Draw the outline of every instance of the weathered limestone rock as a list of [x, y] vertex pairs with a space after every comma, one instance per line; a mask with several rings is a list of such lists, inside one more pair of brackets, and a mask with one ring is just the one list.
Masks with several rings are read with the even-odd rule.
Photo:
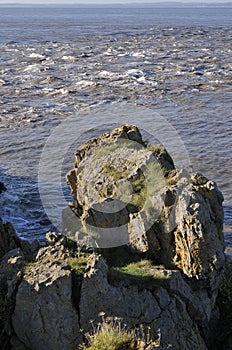
[[79, 320], [78, 313], [74, 306], [72, 298], [72, 274], [68, 265], [67, 259], [69, 254], [66, 248], [62, 245], [58, 245], [45, 247], [40, 249], [34, 263], [26, 267], [26, 272], [18, 289], [16, 300], [16, 305], [12, 320], [15, 333], [23, 344], [28, 348], [32, 350], [51, 349], [49, 350], [77, 349], [77, 344], [81, 342], [82, 338], [80, 334]]
[[[104, 248], [122, 245], [127, 246], [131, 254], [140, 254], [143, 258], [147, 256], [155, 263], [164, 265], [168, 279], [153, 289], [145, 287], [129, 286], [124, 282], [116, 286], [109, 283], [109, 271], [103, 260], [96, 261], [96, 268], [83, 280], [80, 304], [80, 321], [86, 329], [89, 318], [96, 318], [98, 313], [103, 310], [107, 314], [121, 317], [130, 325], [134, 325], [138, 319], [143, 323], [153, 324], [155, 333], [160, 326], [164, 342], [164, 348], [173, 343], [173, 348], [206, 348], [201, 336], [205, 339], [217, 295], [221, 272], [225, 261], [223, 235], [223, 211], [222, 207], [223, 197], [215, 183], [198, 174], [191, 176], [184, 170], [177, 171], [169, 154], [161, 145], [149, 146], [144, 142], [138, 129], [134, 126], [124, 125], [96, 139], [90, 141], [78, 149], [75, 156], [75, 168], [66, 175], [72, 191], [73, 201], [70, 207], [79, 220], [79, 226], [72, 221], [74, 237], [86, 242], [89, 235], [95, 241], [97, 247]], [[166, 306], [163, 310], [158, 303], [161, 287], [169, 297], [161, 302]], [[194, 335], [189, 337], [183, 330], [178, 337], [172, 328], [179, 329], [179, 324], [182, 330], [191, 329]], [[94, 301], [88, 309], [88, 317], [83, 313], [90, 298]], [[186, 346], [184, 338], [195, 339]], [[133, 306], [130, 310], [129, 300], [133, 300]], [[141, 310], [141, 299], [143, 304], [146, 309]]]
[[[85, 268], [81, 277], [71, 270], [67, 260], [72, 253], [67, 247], [68, 243], [66, 237], [55, 233], [48, 233], [47, 238], [50, 245], [39, 250], [35, 262], [24, 267], [24, 276], [20, 273], [17, 285], [11, 282], [8, 289], [9, 297], [16, 288], [16, 304], [13, 316], [13, 329], [10, 330], [12, 349], [26, 350], [49, 349], [64, 349], [69, 350], [76, 349], [78, 344], [82, 342], [81, 330], [88, 331], [92, 328], [90, 321], [100, 322], [99, 313], [104, 310], [105, 317], [115, 317], [131, 328], [137, 327], [142, 324], [145, 330], [149, 327], [151, 336], [155, 339], [159, 338], [159, 349], [164, 350], [168, 348], [179, 349], [207, 350], [204, 340], [215, 300], [209, 291], [198, 280], [194, 283], [179, 270], [167, 269], [163, 266], [155, 266], [150, 267], [154, 277], [147, 279], [136, 277], [118, 272], [112, 267], [108, 266], [104, 258], [96, 253], [88, 254]], [[3, 258], [9, 263], [21, 266], [23, 260], [23, 256], [20, 250], [14, 250]]]
[[225, 259], [224, 255], [223, 226], [223, 211], [222, 204], [223, 198], [215, 183], [200, 175], [195, 175], [191, 179], [187, 180], [184, 186], [178, 182], [174, 185], [168, 187], [168, 191], [176, 197], [175, 202], [168, 208], [170, 213], [167, 213], [167, 207], [164, 206], [159, 221], [156, 222], [152, 228], [153, 232], [149, 232], [150, 242], [152, 235], [155, 235], [160, 243], [161, 252], [160, 257], [163, 264], [173, 264], [180, 269], [189, 277], [208, 280], [212, 288], [217, 287], [217, 276], [220, 272], [224, 264]]
[[212, 292], [217, 289], [218, 277], [224, 263], [223, 221], [222, 196], [215, 183], [198, 174], [192, 177], [184, 171], [177, 171], [170, 156], [161, 145], [148, 146], [143, 142], [140, 132], [135, 126], [123, 125], [115, 130], [89, 142], [78, 149], [75, 156], [75, 168], [67, 174], [67, 180], [71, 187], [74, 200], [71, 206], [83, 227], [76, 227], [77, 232], [82, 230], [94, 238], [98, 247], [111, 247], [126, 244], [136, 253], [148, 253], [153, 260], [170, 267], [179, 267], [188, 277], [205, 280]]
[[[150, 150], [145, 146], [139, 131], [135, 126], [125, 125], [96, 139], [90, 141], [85, 145], [81, 146], [76, 153], [75, 158], [75, 169], [71, 170], [67, 175], [67, 180], [70, 185], [74, 201], [72, 205], [72, 209], [80, 219], [84, 231], [93, 235], [98, 245], [102, 247], [117, 246], [131, 242], [131, 246], [136, 250], [146, 251], [146, 241], [144, 247], [140, 246], [140, 242], [137, 247], [134, 233], [126, 226], [131, 223], [130, 215], [140, 212], [143, 216], [143, 222], [146, 231], [158, 217], [162, 207], [164, 193], [163, 192], [166, 182], [165, 178], [174, 168], [173, 162], [166, 150], [161, 147], [157, 147]], [[77, 223], [76, 231], [80, 230]]]
[[10, 223], [3, 224], [2, 220], [0, 218], [0, 350], [27, 350], [19, 340], [15, 334], [12, 325], [12, 316], [14, 311], [16, 294], [18, 290], [18, 287], [22, 279], [24, 266], [27, 259], [31, 259], [35, 256], [35, 252], [38, 251], [39, 246], [37, 241], [34, 241], [31, 245], [29, 242], [19, 239], [13, 227]]
[[197, 322], [200, 317], [202, 321], [207, 319], [206, 311], [202, 306], [202, 301], [199, 295], [195, 294], [191, 289], [184, 281], [180, 271], [159, 269], [159, 278], [149, 282], [149, 286], [143, 286], [143, 282], [135, 284], [128, 278], [123, 278], [115, 281], [111, 273], [103, 258], [94, 255], [88, 272], [83, 280], [81, 288], [80, 311], [80, 323], [83, 329], [90, 330], [91, 328], [90, 320], [100, 321], [99, 314], [103, 310], [106, 317], [116, 317], [124, 322], [132, 328], [137, 326], [142, 323], [145, 328], [149, 326], [153, 336], [160, 334], [160, 345], [159, 349], [206, 349], [206, 346], [200, 334], [197, 326]]
[[[174, 232], [175, 242], [175, 252], [174, 261], [177, 266], [182, 269], [184, 273], [190, 277], [203, 278], [213, 278], [216, 272], [222, 268], [224, 263], [223, 224], [223, 211], [222, 204], [223, 198], [215, 183], [201, 176], [197, 175], [192, 178], [191, 189], [187, 188], [179, 198], [175, 210], [175, 216], [178, 224]], [[189, 190], [189, 199], [187, 203], [185, 212], [183, 212], [183, 207], [184, 195]], [[214, 279], [213, 283], [217, 282]]]

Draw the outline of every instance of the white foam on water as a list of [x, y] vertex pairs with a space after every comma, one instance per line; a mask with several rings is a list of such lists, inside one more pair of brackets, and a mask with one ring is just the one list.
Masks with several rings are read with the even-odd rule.
[[[37, 178], [40, 155], [47, 138], [55, 127], [66, 118], [85, 108], [90, 109], [95, 106], [109, 105], [122, 101], [132, 102], [140, 106], [146, 106], [158, 112], [176, 128], [189, 151], [194, 169], [201, 172], [211, 179], [216, 181], [223, 192], [226, 206], [232, 207], [231, 158], [231, 141], [232, 131], [231, 108], [231, 83], [232, 79], [231, 44], [232, 28], [209, 26], [204, 25], [204, 30], [196, 26], [176, 26], [165, 24], [162, 28], [151, 23], [135, 29], [135, 23], [131, 24], [126, 23], [126, 27], [121, 28], [121, 24], [116, 23], [107, 31], [105, 27], [98, 28], [84, 25], [75, 32], [77, 27], [64, 26], [53, 33], [42, 28], [36, 31], [14, 32], [11, 38], [5, 38], [1, 47], [0, 86], [1, 101], [0, 132], [0, 143], [1, 165], [3, 173], [7, 173], [12, 180], [15, 175], [19, 182], [6, 179], [13, 187], [8, 194], [25, 200], [18, 187], [25, 188], [30, 180]], [[36, 213], [37, 207], [32, 199], [31, 208], [36, 217], [28, 219], [32, 228], [37, 221], [36, 229], [32, 233], [36, 235], [44, 234], [44, 226], [39, 228]], [[18, 200], [8, 198], [12, 219], [16, 216]], [[22, 209], [25, 213], [17, 215], [18, 219], [29, 213], [27, 204], [23, 200]], [[232, 215], [228, 212], [225, 218], [227, 226]], [[84, 121], [91, 127], [93, 121], [89, 119]], [[24, 236], [30, 235], [28, 226]], [[32, 36], [27, 41], [26, 34]], [[73, 152], [69, 156], [72, 161]], [[151, 121], [150, 128], [154, 125]]]

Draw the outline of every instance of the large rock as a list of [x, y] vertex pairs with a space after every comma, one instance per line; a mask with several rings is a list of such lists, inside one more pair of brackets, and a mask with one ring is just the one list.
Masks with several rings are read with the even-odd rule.
[[35, 240], [31, 245], [29, 242], [19, 239], [11, 223], [3, 223], [0, 218], [0, 350], [11, 350], [13, 342], [17, 346], [12, 349], [19, 350], [25, 350], [24, 345], [19, 340], [15, 334], [12, 325], [12, 317], [15, 306], [15, 300], [19, 285], [22, 279], [24, 266], [27, 260], [34, 257], [39, 248], [39, 244]]
[[[101, 247], [105, 247], [116, 246], [129, 243], [135, 248], [134, 240], [134, 234], [129, 231], [127, 226], [131, 221], [131, 215], [138, 212], [142, 214], [144, 223], [147, 229], [157, 219], [162, 208], [163, 198], [164, 194], [163, 189], [166, 183], [166, 178], [171, 172], [175, 172], [173, 161], [166, 151], [160, 146], [156, 147], [151, 150], [147, 147], [143, 141], [139, 130], [134, 126], [125, 125], [96, 139], [90, 141], [78, 149], [75, 155], [75, 168], [67, 174], [67, 180], [70, 185], [74, 200], [72, 204], [72, 208], [80, 220], [84, 231], [93, 235], [97, 243]], [[145, 247], [140, 247], [143, 252]], [[79, 229], [77, 223], [76, 232]]]
[[86, 265], [81, 277], [77, 271], [71, 271], [67, 260], [71, 252], [63, 245], [67, 243], [64, 237], [54, 234], [50, 238], [50, 246], [41, 248], [34, 263], [26, 267], [25, 274], [19, 286], [16, 298], [16, 305], [13, 317], [13, 327], [17, 338], [13, 337], [11, 349], [16, 350], [20, 343], [21, 349], [64, 349], [69, 350], [76, 349], [78, 344], [82, 342], [81, 332], [91, 331], [93, 324], [97, 326], [101, 319], [100, 315], [103, 311], [106, 318], [120, 320], [121, 324], [133, 328], [143, 325], [145, 333], [148, 328], [152, 339], [158, 339], [159, 349], [187, 349], [206, 350], [203, 328], [208, 324], [211, 313], [211, 306], [214, 302], [205, 289], [194, 290], [187, 282], [180, 271], [167, 269], [163, 266], [150, 266], [151, 277], [145, 278], [123, 273], [107, 264], [105, 259], [97, 253], [85, 254], [86, 260]]
[[[67, 175], [67, 180], [72, 190], [73, 200], [70, 207], [78, 219], [77, 226], [72, 218], [69, 227], [79, 243], [95, 241], [95, 247], [106, 248], [123, 245], [127, 247], [132, 255], [151, 258], [154, 264], [164, 265], [170, 275], [168, 282], [162, 288], [175, 300], [169, 301], [173, 308], [162, 313], [156, 305], [157, 299], [142, 288], [141, 295], [134, 286], [127, 289], [127, 294], [121, 285], [116, 288], [109, 285], [107, 268], [102, 261], [96, 271], [105, 271], [93, 273], [90, 278], [83, 280], [80, 305], [82, 309], [89, 298], [94, 299], [93, 306], [88, 308], [89, 314], [85, 322], [84, 313], [81, 313], [81, 321], [87, 328], [88, 318], [95, 318], [101, 307], [106, 313], [120, 315], [129, 324], [134, 324], [139, 318], [144, 323], [148, 322], [145, 316], [150, 308], [155, 330], [160, 321], [168, 324], [164, 316], [166, 312], [174, 323], [186, 324], [181, 328], [190, 327], [198, 340], [198, 329], [202, 336], [206, 337], [218, 290], [219, 282], [225, 259], [224, 255], [222, 195], [216, 184], [200, 174], [190, 175], [184, 170], [176, 170], [172, 158], [161, 145], [149, 146], [142, 139], [141, 134], [135, 126], [124, 125], [79, 147], [75, 155], [75, 167]], [[173, 344], [174, 348], [205, 348], [199, 343], [180, 346], [174, 334], [169, 338], [168, 326], [162, 329], [163, 338]], [[136, 301], [132, 310], [127, 307], [129, 299]], [[141, 297], [148, 309], [140, 311]], [[103, 256], [107, 250], [103, 249]], [[101, 282], [94, 280], [100, 278]]]
[[72, 274], [67, 261], [69, 253], [63, 244], [54, 244], [40, 249], [37, 255], [35, 262], [26, 268], [26, 272], [19, 287], [16, 298], [16, 305], [12, 320], [15, 333], [25, 347], [34, 350], [48, 349], [53, 350], [64, 350], [62, 349], [72, 350], [77, 349], [77, 345], [82, 341], [82, 337], [80, 333], [79, 318], [78, 313], [73, 300], [73, 295]]
[[141, 134], [135, 126], [124, 125], [81, 146], [75, 154], [75, 168], [67, 174], [67, 180], [72, 190], [73, 202], [70, 206], [78, 219], [76, 228], [72, 220], [73, 231], [87, 233], [95, 239], [96, 246], [104, 248], [127, 244], [134, 253], [147, 253], [155, 261], [169, 267], [178, 267], [188, 277], [204, 280], [210, 285], [211, 290], [217, 289], [218, 277], [224, 263], [223, 220], [222, 196], [215, 183], [198, 174], [191, 176], [184, 171], [177, 171], [169, 154], [161, 145], [149, 146], [142, 140]]

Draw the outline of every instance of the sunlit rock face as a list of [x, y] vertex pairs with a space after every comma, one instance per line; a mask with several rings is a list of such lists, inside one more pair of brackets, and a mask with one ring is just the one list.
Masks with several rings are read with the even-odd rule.
[[142, 254], [146, 253], [155, 261], [169, 267], [176, 267], [189, 277], [206, 280], [210, 283], [214, 284], [224, 263], [223, 220], [223, 212], [222, 205], [223, 197], [216, 184], [199, 174], [192, 175], [181, 169], [175, 169], [174, 163], [167, 151], [160, 145], [149, 145], [143, 140], [140, 132], [137, 127], [126, 124], [81, 146], [75, 153], [75, 166], [67, 175], [67, 180], [72, 191], [73, 201], [70, 206], [78, 219], [77, 226], [73, 225], [73, 232], [86, 240], [88, 236], [99, 248], [109, 248], [114, 246], [127, 245], [131, 252]]

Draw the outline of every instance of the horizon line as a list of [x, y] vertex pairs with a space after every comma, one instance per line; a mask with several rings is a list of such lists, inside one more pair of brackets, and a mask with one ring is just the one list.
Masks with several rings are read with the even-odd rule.
[[76, 2], [72, 0], [68, 2], [64, 0], [63, 0], [56, 2], [56, 0], [52, 0], [49, 2], [50, 1], [42, 2], [24, 2], [0, 3], [0, 6], [4, 6], [27, 5], [80, 5], [84, 6], [93, 5], [109, 5], [107, 6], [114, 5], [143, 5], [141, 6], [148, 5], [188, 5], [186, 6], [193, 5], [199, 5], [203, 6], [208, 5], [232, 5], [232, 1], [227, 1], [221, 2], [217, 0], [209, 0], [203, 3], [199, 0], [193, 0], [186, 3], [187, 2], [183, 0], [175, 1], [176, 0], [152, 1], [154, 2], [148, 1], [143, 3], [136, 1], [129, 1], [125, 3], [125, 2], [116, 1], [111, 3], [101, 2], [90, 2], [86, 3], [82, 2]]

